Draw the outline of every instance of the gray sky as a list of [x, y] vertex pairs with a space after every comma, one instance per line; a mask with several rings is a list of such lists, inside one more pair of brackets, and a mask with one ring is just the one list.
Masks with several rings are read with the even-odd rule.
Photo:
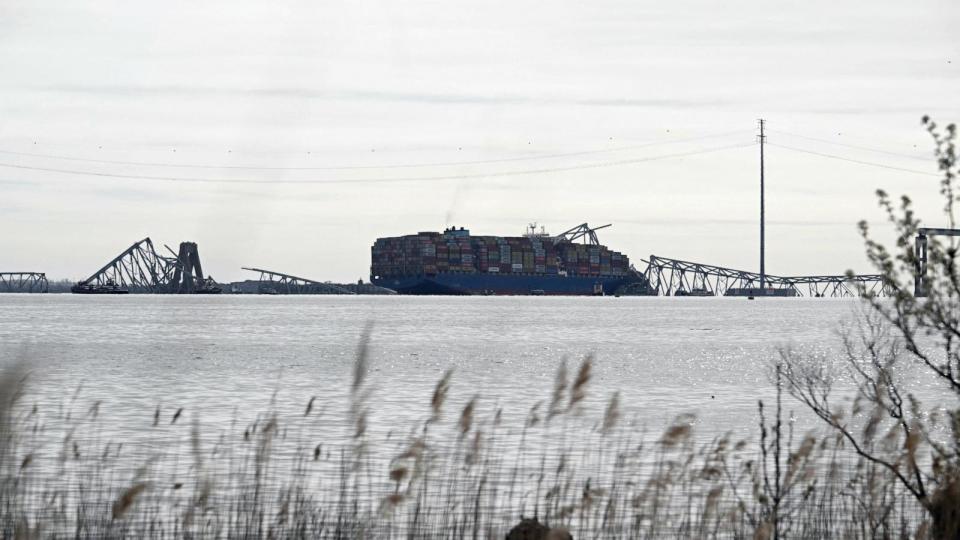
[[[0, 177], [0, 270], [38, 270], [52, 277], [84, 278], [131, 243], [147, 235], [160, 243], [198, 241], [205, 269], [220, 281], [244, 278], [240, 265], [265, 267], [318, 279], [349, 280], [367, 276], [373, 239], [462, 224], [478, 234], [516, 235], [532, 220], [555, 232], [581, 222], [615, 224], [600, 240], [636, 260], [654, 254], [746, 269], [757, 268], [758, 147], [753, 144], [757, 117], [767, 118], [770, 143], [933, 174], [929, 140], [918, 123], [924, 113], [944, 122], [960, 121], [960, 3], [955, 1], [649, 2], [645, 1], [535, 2], [293, 2], [165, 2], [4, 0], [0, 10], [0, 158]], [[860, 218], [881, 221], [872, 192], [878, 187], [914, 196], [931, 225], [937, 225], [936, 177], [865, 165], [768, 146], [768, 271], [779, 275], [867, 270], [854, 223]], [[191, 180], [172, 181], [78, 175], [62, 170]], [[151, 165], [134, 165], [28, 156], [23, 153]]]

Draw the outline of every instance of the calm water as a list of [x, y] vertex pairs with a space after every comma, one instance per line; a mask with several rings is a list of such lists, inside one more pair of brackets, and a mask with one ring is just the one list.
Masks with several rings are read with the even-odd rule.
[[265, 411], [275, 393], [277, 408], [301, 411], [312, 395], [328, 417], [345, 414], [352, 367], [362, 327], [372, 320], [373, 334], [370, 350], [370, 379], [374, 385], [372, 431], [399, 429], [426, 417], [433, 387], [445, 369], [454, 369], [450, 408], [478, 393], [485, 407], [503, 407], [505, 420], [519, 423], [533, 403], [548, 399], [557, 365], [566, 357], [573, 372], [581, 358], [592, 353], [596, 360], [589, 405], [598, 415], [612, 392], [620, 390], [624, 408], [652, 429], [658, 429], [680, 412], [697, 412], [703, 433], [731, 429], [745, 435], [754, 430], [757, 399], [771, 397], [766, 365], [780, 347], [788, 345], [824, 355], [837, 348], [837, 327], [853, 319], [860, 304], [855, 300], [798, 299], [652, 298], [229, 296], [210, 297], [148, 296], [0, 295], [0, 360], [8, 364], [24, 358], [35, 371], [34, 400], [61, 404], [79, 391], [82, 400], [103, 400], [102, 410], [117, 430], [135, 432], [150, 423], [158, 403], [168, 410], [183, 407], [210, 423], [227, 419], [236, 411]]
[[[123, 490], [142, 481], [149, 485], [143, 512], [173, 524], [208, 491], [225, 511], [251, 493], [262, 493], [265, 515], [279, 515], [291, 485], [310, 497], [312, 511], [353, 511], [364, 521], [401, 538], [406, 512], [420, 513], [420, 505], [398, 502], [396, 523], [382, 505], [402, 488], [388, 474], [396, 464], [413, 467], [432, 479], [423, 515], [428, 527], [440, 527], [460, 509], [482, 509], [496, 530], [505, 531], [526, 511], [579, 501], [591, 484], [608, 493], [629, 489], [616, 516], [638, 511], [631, 502], [654, 480], [659, 460], [697, 454], [671, 454], [654, 443], [667, 423], [683, 412], [697, 413], [694, 435], [701, 444], [726, 431], [747, 442], [743, 453], [730, 458], [734, 470], [757, 449], [757, 399], [771, 400], [774, 393], [767, 369], [781, 347], [794, 347], [832, 363], [839, 359], [839, 329], [856, 319], [861, 304], [857, 300], [681, 298], [409, 297], [147, 296], [0, 295], [0, 364], [24, 362], [33, 370], [32, 385], [18, 411], [13, 466], [24, 480], [21, 497], [30, 512], [43, 512], [50, 493], [59, 493], [65, 508], [101, 508], [107, 517]], [[596, 358], [585, 406], [524, 430], [531, 405], [549, 401], [557, 368], [566, 357], [572, 375], [585, 355]], [[357, 410], [370, 410], [365, 437], [353, 438], [356, 428], [350, 413], [351, 384], [360, 335], [372, 323], [368, 377]], [[439, 421], [426, 422], [436, 381], [448, 370], [454, 370], [449, 400]], [[689, 488], [655, 504], [665, 515], [682, 516], [704, 485], [683, 484]], [[621, 392], [621, 421], [610, 434], [596, 429], [612, 393]], [[456, 425], [462, 405], [479, 395], [472, 428], [465, 436]], [[813, 424], [811, 416], [787, 397], [786, 410], [796, 412], [799, 431]], [[74, 534], [68, 511], [54, 526], [63, 535]], [[407, 453], [414, 441], [426, 448], [423, 462]], [[944, 391], [910, 385], [914, 389], [942, 396]], [[313, 396], [312, 413], [303, 414]]]

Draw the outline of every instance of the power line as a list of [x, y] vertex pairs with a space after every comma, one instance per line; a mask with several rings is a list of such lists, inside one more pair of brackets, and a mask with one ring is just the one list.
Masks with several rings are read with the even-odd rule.
[[929, 161], [930, 157], [925, 157], [889, 151], [877, 148], [855, 145], [833, 141], [826, 139], [814, 137], [778, 130], [771, 130], [775, 133], [778, 133], [789, 136], [839, 146], [860, 150], [867, 151], [916, 160]]
[[768, 142], [768, 145], [793, 151], [808, 154], [859, 164], [881, 168], [922, 175], [938, 177], [939, 174], [922, 171], [873, 162], [856, 159], [804, 149]]
[[745, 129], [730, 132], [668, 140], [656, 141], [612, 148], [571, 152], [479, 160], [401, 164], [329, 166], [306, 167], [288, 166], [254, 166], [199, 164], [180, 164], [164, 162], [145, 162], [101, 159], [6, 150], [0, 149], [0, 154], [78, 162], [136, 166], [179, 168], [237, 170], [317, 171], [356, 170], [414, 168], [459, 166], [550, 159], [619, 152], [661, 145], [675, 144], [723, 137], [745, 133]]
[[738, 144], [678, 153], [614, 161], [591, 163], [570, 166], [470, 174], [384, 178], [339, 179], [319, 180], [301, 180], [250, 178], [207, 178], [124, 174], [95, 171], [85, 171], [4, 163], [0, 163], [0, 167], [15, 169], [75, 175], [122, 179], [174, 182], [202, 183], [252, 184], [332, 184], [412, 182], [419, 181], [442, 181], [468, 179], [478, 179], [513, 176], [542, 174], [569, 171], [620, 166], [659, 160], [692, 156], [749, 146], [754, 143], [738, 143]]

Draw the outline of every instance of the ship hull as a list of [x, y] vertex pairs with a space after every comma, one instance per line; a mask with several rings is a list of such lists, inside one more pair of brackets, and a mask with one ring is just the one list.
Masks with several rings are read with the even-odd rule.
[[628, 276], [574, 276], [522, 274], [518, 275], [508, 274], [456, 273], [442, 273], [430, 276], [383, 277], [373, 280], [373, 284], [395, 290], [400, 294], [419, 295], [542, 295], [587, 296], [602, 294], [613, 294], [619, 287], [635, 281]]
[[130, 292], [126, 289], [112, 288], [94, 288], [72, 287], [70, 291], [74, 294], [92, 294], [103, 295], [105, 294], [110, 295], [127, 294]]

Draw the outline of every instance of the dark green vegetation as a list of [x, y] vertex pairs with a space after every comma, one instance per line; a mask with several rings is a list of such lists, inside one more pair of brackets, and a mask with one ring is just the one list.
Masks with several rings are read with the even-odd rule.
[[[182, 537], [501, 538], [522, 516], [571, 531], [574, 538], [959, 538], [960, 501], [960, 284], [954, 243], [931, 242], [927, 299], [913, 296], [913, 237], [919, 224], [906, 197], [897, 206], [882, 192], [879, 197], [898, 233], [897, 246], [888, 250], [862, 228], [869, 258], [896, 293], [891, 300], [866, 299], [860, 324], [844, 337], [843, 359], [826, 363], [785, 350], [769, 364], [776, 400], [759, 404], [754, 439], [697, 438], [692, 415], [678, 415], [662, 434], [646, 434], [634, 415], [661, 416], [663, 411], [633, 411], [613, 393], [602, 410], [585, 406], [599, 390], [591, 385], [591, 360], [582, 361], [574, 374], [561, 364], [552, 386], [543, 384], [540, 402], [498, 405], [475, 395], [452, 411], [452, 373], [445, 373], [422, 403], [422, 422], [398, 427], [386, 438], [367, 431], [372, 411], [392, 406], [373, 399], [367, 373], [366, 336], [362, 339], [345, 409], [347, 423], [324, 414], [314, 398], [305, 399], [302, 413], [281, 413], [273, 405], [250, 422], [226, 422], [211, 429], [193, 412], [171, 407], [135, 412], [145, 435], [142, 441], [109, 441], [102, 436], [100, 403], [82, 407], [74, 400], [50, 410], [31, 404], [24, 371], [10, 368], [0, 381], [0, 526], [5, 537]], [[925, 122], [936, 143], [947, 219], [953, 227], [956, 129]], [[797, 434], [787, 408], [807, 408], [822, 425], [818, 431]], [[934, 386], [944, 399], [924, 405], [910, 392], [914, 385]], [[526, 420], [507, 424], [503, 418], [520, 414]]]

